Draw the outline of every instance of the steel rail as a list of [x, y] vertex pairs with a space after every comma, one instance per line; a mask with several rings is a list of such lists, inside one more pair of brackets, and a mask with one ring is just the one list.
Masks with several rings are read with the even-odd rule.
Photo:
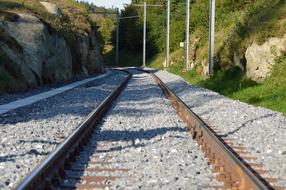
[[157, 76], [153, 73], [147, 70], [136, 68], [137, 70], [149, 73], [154, 79], [164, 94], [169, 100], [179, 116], [183, 119], [192, 135], [193, 139], [195, 139], [202, 148], [211, 163], [217, 167], [217, 171], [220, 175], [220, 180], [224, 182], [224, 189], [262, 190], [274, 189], [273, 187], [248, 165], [244, 163], [242, 158], [232, 150], [229, 146], [222, 142], [218, 136], [214, 134], [209, 126], [196, 114]]
[[112, 103], [118, 96], [127, 84], [132, 75], [131, 73], [125, 70], [119, 70], [127, 73], [128, 75], [120, 85], [100, 103], [94, 111], [88, 115], [84, 122], [78, 126], [76, 130], [68, 137], [61, 143], [57, 146], [55, 150], [51, 152], [45, 160], [41, 163], [21, 182], [20, 182], [16, 188], [16, 190], [27, 190], [44, 189], [52, 186], [52, 181], [55, 176], [59, 176], [64, 173], [64, 168], [69, 165], [69, 161], [72, 160], [72, 156], [79, 152], [79, 146], [85, 144], [88, 138], [87, 137], [91, 135], [92, 131], [104, 116], [110, 107]]

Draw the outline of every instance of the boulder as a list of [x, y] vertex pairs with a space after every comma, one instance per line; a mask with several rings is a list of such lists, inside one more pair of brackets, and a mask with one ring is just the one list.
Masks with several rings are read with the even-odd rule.
[[49, 2], [43, 2], [45, 1], [41, 2], [40, 2], [45, 8], [48, 13], [56, 15], [59, 17], [63, 17], [63, 14], [61, 10], [58, 6], [54, 4]]
[[259, 45], [255, 42], [248, 48], [247, 48], [245, 56], [246, 58], [246, 69], [247, 77], [255, 81], [260, 83], [264, 81], [271, 73], [271, 70], [276, 61], [276, 58], [281, 55], [281, 52], [286, 52], [286, 33], [283, 38], [271, 38], [264, 43], [265, 44]]

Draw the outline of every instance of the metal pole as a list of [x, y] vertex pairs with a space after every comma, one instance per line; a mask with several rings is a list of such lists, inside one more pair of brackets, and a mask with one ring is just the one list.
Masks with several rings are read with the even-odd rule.
[[169, 65], [169, 54], [170, 38], [170, 0], [166, 0], [168, 1], [167, 4], [167, 37], [166, 52], [166, 66], [168, 69]]
[[213, 74], [214, 60], [214, 42], [215, 26], [215, 0], [210, 0], [210, 21], [209, 34], [209, 74], [211, 75]]
[[144, 29], [143, 34], [143, 66], [142, 66], [143, 68], [146, 67], [146, 24], [147, 10], [147, 6], [145, 1], [144, 4], [144, 26], [143, 31]]
[[185, 51], [186, 49], [185, 55], [186, 53], [185, 58], [186, 56], [185, 65], [186, 70], [190, 69], [189, 68], [189, 25], [190, 25], [189, 23], [190, 19], [189, 21], [190, 17], [189, 19], [190, 15], [190, 0], [187, 0], [186, 13], [186, 40], [185, 45], [186, 43], [186, 47]]
[[116, 38], [116, 66], [119, 66], [119, 27], [120, 23], [119, 14], [119, 10], [117, 7], [117, 23]]

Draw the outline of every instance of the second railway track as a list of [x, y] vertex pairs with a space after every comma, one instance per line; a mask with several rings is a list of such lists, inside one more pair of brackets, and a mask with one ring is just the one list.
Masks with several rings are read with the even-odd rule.
[[[154, 74], [147, 74], [139, 70], [133, 72], [137, 74], [128, 85], [128, 89], [123, 91], [116, 104], [112, 104], [127, 84], [132, 74], [115, 90], [109, 95], [77, 130], [53, 151], [29, 176], [20, 183], [16, 189], [151, 189], [275, 189], [249, 165], [222, 139], [212, 130], [195, 114]], [[173, 110], [166, 99], [161, 97], [161, 92], [156, 83], [158, 84], [175, 109]], [[190, 131], [191, 135], [198, 145], [187, 134], [185, 127]], [[205, 153], [207, 160], [199, 148], [199, 146]], [[175, 114], [175, 110], [181, 118]], [[208, 166], [208, 160], [212, 166]]]

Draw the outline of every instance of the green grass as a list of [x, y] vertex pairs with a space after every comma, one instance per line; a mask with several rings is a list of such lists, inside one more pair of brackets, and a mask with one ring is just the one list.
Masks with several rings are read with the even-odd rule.
[[150, 67], [159, 69], [163, 69], [163, 64], [161, 63], [163, 63], [165, 59], [164, 55], [165, 56], [162, 52], [161, 54], [159, 54], [155, 56], [149, 60], [148, 59], [147, 65]]
[[187, 81], [193, 83], [191, 84], [196, 84], [200, 82], [201, 81], [203, 81], [203, 77], [200, 75], [198, 75], [195, 69], [189, 71], [185, 71], [184, 68], [184, 64], [178, 64], [180, 65], [175, 64], [177, 65], [172, 65], [168, 70], [168, 71], [180, 76], [181, 76]]
[[[286, 117], [286, 77], [285, 73], [286, 67], [286, 55], [277, 58], [277, 63], [274, 65], [271, 76], [265, 80], [264, 84], [259, 84], [246, 78], [245, 73], [237, 67], [233, 67], [227, 70], [223, 71], [218, 71], [212, 76], [208, 78], [203, 78], [196, 70], [197, 68], [188, 71], [184, 71], [183, 63], [178, 63], [171, 66], [168, 71], [181, 76], [187, 81], [192, 84], [200, 86], [217, 92], [221, 94], [230, 98], [242, 101], [256, 106], [260, 106], [276, 111], [283, 113]], [[150, 62], [149, 67], [160, 69], [161, 67], [158, 60], [159, 60], [160, 56]]]
[[257, 83], [246, 78], [245, 74], [243, 73], [239, 67], [233, 67], [225, 71], [219, 71], [209, 78], [205, 80], [197, 81], [194, 83], [201, 86], [212, 90], [218, 92], [223, 95], [227, 96], [231, 96], [235, 93], [247, 88], [252, 87], [254, 87], [258, 85]]
[[236, 93], [229, 94], [229, 97], [243, 101], [248, 103], [251, 104], [268, 108], [277, 111], [282, 112], [285, 116], [286, 114], [286, 78], [285, 73], [286, 65], [286, 61], [285, 56], [284, 58], [279, 60], [277, 64], [274, 67], [271, 75], [263, 84], [247, 88], [245, 88], [240, 91], [234, 92]]

